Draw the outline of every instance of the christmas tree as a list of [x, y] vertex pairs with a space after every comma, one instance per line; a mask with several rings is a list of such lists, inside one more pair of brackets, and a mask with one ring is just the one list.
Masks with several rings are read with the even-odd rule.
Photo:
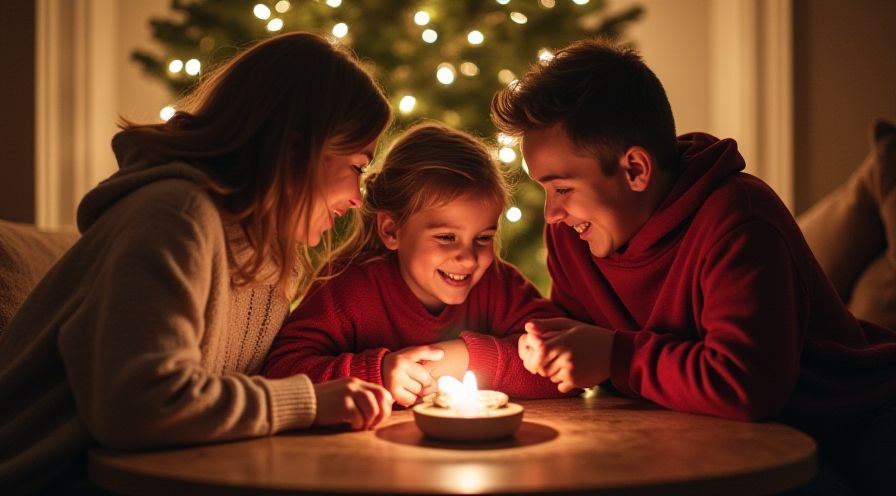
[[638, 5], [610, 14], [605, 0], [264, 0], [172, 0], [170, 17], [150, 19], [153, 36], [166, 49], [162, 57], [139, 49], [131, 55], [148, 74], [165, 82], [174, 97], [185, 94], [202, 74], [255, 40], [290, 31], [308, 31], [323, 34], [352, 48], [382, 84], [393, 102], [399, 129], [423, 118], [432, 118], [485, 137], [493, 143], [499, 160], [516, 170], [514, 203], [501, 222], [502, 257], [517, 266], [544, 291], [549, 287], [542, 236], [543, 192], [526, 174], [516, 143], [496, 133], [489, 119], [489, 106], [493, 93], [516, 80], [531, 64], [550, 59], [552, 50], [582, 38], [598, 36], [620, 41], [625, 27], [644, 13]]

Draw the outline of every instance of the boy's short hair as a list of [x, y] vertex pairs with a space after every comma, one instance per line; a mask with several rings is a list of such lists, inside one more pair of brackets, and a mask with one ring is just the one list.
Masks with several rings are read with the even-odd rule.
[[660, 81], [634, 50], [615, 46], [603, 40], [591, 39], [578, 41], [556, 52], [550, 61], [535, 64], [520, 81], [498, 92], [493, 98], [491, 106], [492, 120], [501, 132], [518, 137], [527, 131], [562, 124], [574, 144], [597, 155], [606, 174], [616, 170], [616, 161], [627, 148], [635, 145], [642, 146], [652, 154], [662, 169], [675, 172], [678, 160], [674, 119], [670, 104]]

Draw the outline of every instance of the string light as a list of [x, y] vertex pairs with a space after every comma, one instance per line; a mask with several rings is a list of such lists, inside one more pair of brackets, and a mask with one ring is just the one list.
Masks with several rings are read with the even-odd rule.
[[275, 10], [279, 13], [284, 13], [288, 11], [290, 9], [291, 5], [289, 1], [285, 0], [279, 0], [275, 5]]
[[407, 114], [413, 111], [416, 105], [416, 98], [410, 95], [406, 95], [401, 98], [399, 104], [399, 109], [403, 114]]
[[446, 62], [439, 65], [436, 72], [436, 77], [439, 82], [445, 85], [449, 85], [453, 83], [456, 76], [456, 72], [454, 66], [451, 64]]
[[193, 76], [198, 75], [201, 69], [201, 65], [200, 61], [194, 58], [189, 60], [185, 64], [185, 71], [188, 75]]
[[506, 219], [511, 222], [515, 223], [522, 219], [522, 212], [519, 208], [514, 206], [508, 209], [505, 215]]
[[162, 120], [167, 122], [170, 118], [174, 116], [176, 112], [175, 108], [171, 106], [164, 106], [160, 111], [159, 115]]
[[178, 59], [174, 59], [169, 63], [168, 68], [169, 72], [174, 73], [178, 73], [182, 70], [184, 65], [183, 61], [182, 61]]
[[280, 31], [283, 27], [284, 23], [282, 19], [278, 18], [274, 18], [267, 23], [266, 29], [271, 32], [275, 32]]
[[516, 23], [519, 24], [525, 24], [528, 20], [526, 16], [523, 14], [519, 12], [512, 12], [510, 15], [511, 20]]
[[511, 1], [509, 0], [496, 0], [498, 4], [505, 5], [506, 5]]
[[332, 34], [338, 38], [342, 38], [348, 34], [349, 29], [346, 23], [340, 22], [335, 25], [332, 29]]
[[253, 12], [256, 17], [261, 20], [265, 20], [269, 18], [271, 14], [270, 8], [263, 4], [256, 4], [253, 9]]
[[460, 64], [460, 72], [464, 75], [470, 77], [475, 76], [479, 73], [479, 69], [477, 65], [472, 62], [467, 61]]
[[437, 40], [438, 36], [437, 32], [432, 29], [427, 29], [422, 32], [421, 36], [424, 42], [429, 43], [433, 43]]
[[326, 4], [329, 6], [333, 8], [337, 8], [338, 7], [342, 4], [342, 0], [326, 0]]
[[548, 9], [554, 8], [555, 4], [555, 0], [540, 0], [540, 4], [544, 7]]
[[484, 40], [484, 36], [481, 32], [477, 30], [473, 30], [468, 33], [467, 38], [468, 42], [473, 45], [480, 45]]
[[461, 127], [462, 120], [460, 114], [452, 110], [448, 110], [442, 113], [442, 121], [446, 124], [452, 127]]
[[417, 25], [422, 26], [427, 25], [430, 21], [430, 15], [425, 11], [417, 11], [414, 16], [414, 21]]
[[590, 0], [573, 0], [573, 2], [579, 5], [584, 5], [590, 2], [588, 1]]
[[543, 48], [539, 50], [538, 54], [538, 58], [541, 62], [545, 63], [548, 62], [553, 59], [554, 55], [553, 54], [550, 50]]
[[516, 79], [516, 75], [512, 71], [508, 69], [501, 69], [498, 74], [498, 80], [503, 84], [509, 84]]
[[517, 156], [515, 151], [511, 148], [505, 146], [500, 149], [498, 154], [499, 160], [505, 163], [510, 163], [514, 161]]

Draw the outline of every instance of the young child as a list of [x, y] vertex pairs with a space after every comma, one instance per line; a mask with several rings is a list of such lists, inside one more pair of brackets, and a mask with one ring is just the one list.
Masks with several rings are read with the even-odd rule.
[[409, 406], [433, 389], [433, 377], [449, 374], [459, 378], [468, 368], [475, 373], [481, 389], [497, 389], [519, 398], [551, 397], [560, 394], [548, 379], [528, 374], [518, 356], [518, 342], [527, 320], [561, 315], [515, 268], [495, 258], [498, 220], [508, 201], [508, 188], [503, 174], [484, 145], [466, 133], [428, 122], [409, 129], [395, 143], [383, 161], [381, 169], [366, 179], [366, 196], [348, 242], [332, 257], [330, 266], [338, 275], [318, 281], [279, 332], [262, 372], [271, 379], [305, 373], [316, 382], [351, 376], [384, 385], [400, 405]]
[[556, 381], [562, 390], [608, 382], [623, 394], [647, 399], [671, 409], [748, 421], [779, 420], [793, 424], [814, 436], [820, 445], [820, 474], [815, 491], [845, 483], [862, 493], [896, 494], [896, 331], [855, 319], [847, 310], [813, 256], [790, 212], [767, 185], [742, 171], [745, 165], [735, 142], [696, 132], [676, 138], [672, 112], [661, 83], [636, 53], [590, 39], [558, 51], [550, 62], [536, 66], [519, 84], [496, 95], [492, 105], [493, 118], [501, 131], [522, 137], [522, 150], [532, 177], [544, 186], [548, 266], [552, 279], [552, 300], [573, 318], [532, 321], [520, 352], [528, 369]]

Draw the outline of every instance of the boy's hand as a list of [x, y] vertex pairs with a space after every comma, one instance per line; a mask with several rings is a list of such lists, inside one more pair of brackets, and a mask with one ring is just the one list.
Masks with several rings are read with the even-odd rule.
[[381, 386], [354, 378], [345, 378], [314, 385], [317, 404], [317, 409], [314, 425], [321, 426], [330, 426], [348, 423], [354, 430], [371, 429], [390, 416], [392, 409], [393, 398], [389, 392]]
[[441, 360], [444, 354], [442, 350], [432, 346], [413, 346], [397, 351], [386, 354], [383, 359], [381, 372], [383, 384], [392, 395], [397, 403], [403, 406], [409, 406], [418, 401], [433, 384], [433, 377], [421, 362]]
[[559, 334], [559, 331], [552, 331], [541, 334], [536, 334], [533, 332], [527, 332], [521, 335], [518, 341], [518, 353], [523, 362], [525, 369], [534, 374], [537, 374], [541, 361], [543, 350], [543, 341]]
[[562, 392], [567, 392], [577, 388], [591, 387], [609, 378], [613, 339], [616, 334], [611, 330], [565, 318], [554, 318], [550, 319], [534, 319], [526, 324], [528, 341], [533, 347], [529, 361], [535, 372], [558, 384], [558, 389]]

